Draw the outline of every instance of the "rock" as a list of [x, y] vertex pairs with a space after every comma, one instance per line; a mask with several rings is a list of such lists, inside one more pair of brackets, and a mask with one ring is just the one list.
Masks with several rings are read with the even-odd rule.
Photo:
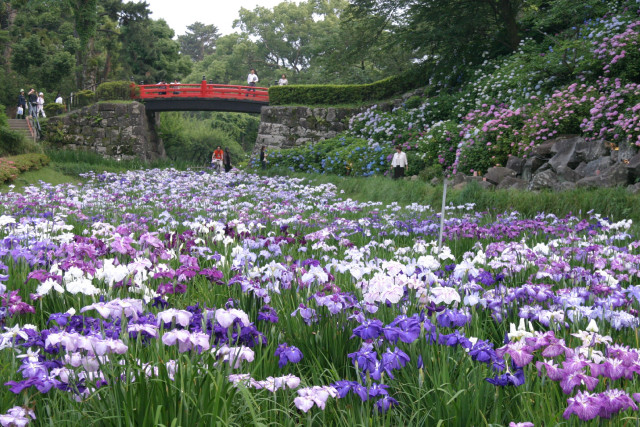
[[584, 188], [594, 187], [599, 188], [609, 188], [626, 185], [629, 183], [629, 174], [625, 164], [620, 163], [616, 163], [600, 173], [599, 175], [590, 176], [583, 178], [576, 182], [577, 187]]
[[417, 175], [413, 175], [412, 177], [411, 175], [411, 181], [416, 181], [418, 180], [418, 176]]
[[536, 146], [532, 150], [532, 157], [551, 158], [555, 152], [552, 151], [555, 144], [555, 140], [550, 140]]
[[535, 191], [543, 189], [552, 189], [558, 181], [558, 175], [550, 169], [546, 170], [538, 173], [536, 173], [533, 177], [529, 185], [529, 189]]
[[636, 183], [627, 187], [626, 190], [632, 194], [639, 194], [640, 192], [640, 182]]
[[497, 186], [505, 177], [516, 177], [516, 172], [510, 168], [502, 167], [491, 167], [487, 172], [485, 176], [487, 181]]
[[602, 172], [611, 166], [611, 157], [605, 156], [598, 159], [592, 161], [588, 163], [582, 163], [574, 170], [583, 177], [588, 177], [597, 175], [597, 171]]
[[569, 163], [576, 166], [571, 166], [574, 168], [579, 164], [583, 162], [588, 163], [610, 154], [603, 140], [588, 141], [583, 138], [580, 138], [576, 143], [574, 153]]
[[584, 177], [572, 169], [568, 167], [565, 167], [555, 172], [557, 172], [558, 177], [563, 181], [567, 181], [573, 183], [574, 183], [583, 178]]
[[564, 191], [571, 190], [576, 188], [576, 184], [574, 182], [564, 181], [560, 181], [562, 182], [557, 182], [553, 185], [552, 189], [555, 191]]
[[611, 150], [611, 157], [614, 162], [624, 162], [628, 161], [636, 155], [637, 151], [637, 147], [628, 143], [628, 142], [624, 141], [619, 144], [616, 148]]
[[481, 176], [466, 176], [465, 175], [464, 180], [466, 183], [475, 182], [479, 182], [483, 181], [483, 177]]
[[516, 175], [522, 175], [524, 166], [526, 162], [526, 160], [518, 157], [512, 156], [510, 156], [507, 161], [506, 167], [516, 172]]
[[460, 173], [456, 173], [453, 177], [450, 178], [450, 180], [453, 186], [454, 186], [461, 183], [465, 183], [466, 179], [466, 177], [464, 174]]
[[435, 177], [431, 179], [430, 183], [432, 186], [436, 186], [440, 184], [441, 182], [442, 181], [438, 178]]
[[580, 137], [570, 137], [568, 138], [558, 138], [554, 140], [554, 144], [552, 150], [555, 154], [548, 162], [552, 169], [557, 173], [563, 169], [576, 167], [578, 163], [571, 165], [570, 162], [574, 156], [575, 147]]
[[452, 189], [456, 190], [460, 190], [464, 188], [467, 184], [468, 183], [462, 182], [459, 183], [452, 186]]
[[496, 186], [487, 180], [483, 180], [478, 182], [481, 188], [486, 189], [492, 189]]
[[630, 159], [629, 160], [627, 164], [626, 162], [626, 167], [630, 175], [630, 180], [634, 181], [638, 178], [640, 178], [640, 153], [638, 153]]
[[528, 182], [524, 180], [515, 177], [507, 176], [497, 185], [496, 189], [507, 189], [526, 190], [528, 186]]

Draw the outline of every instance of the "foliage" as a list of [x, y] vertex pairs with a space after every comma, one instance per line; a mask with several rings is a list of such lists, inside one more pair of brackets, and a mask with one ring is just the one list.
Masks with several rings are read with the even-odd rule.
[[179, 35], [177, 39], [180, 45], [180, 53], [188, 56], [195, 62], [202, 61], [206, 55], [214, 54], [216, 41], [220, 35], [216, 26], [214, 25], [206, 25], [200, 22], [196, 22], [186, 27], [188, 29], [184, 35]]
[[341, 104], [357, 102], [384, 100], [412, 89], [427, 85], [429, 80], [428, 73], [428, 66], [416, 67], [398, 76], [390, 77], [370, 84], [350, 85], [302, 85], [274, 86], [269, 89], [269, 99], [271, 105], [296, 104], [306, 105], [323, 104]]
[[74, 94], [75, 100], [76, 105], [80, 107], [86, 106], [91, 104], [95, 102], [95, 94], [93, 91], [89, 90], [83, 90]]
[[66, 112], [66, 105], [62, 104], [52, 103], [46, 103], [43, 108], [48, 118], [49, 117], [53, 117], [62, 114]]
[[130, 81], [114, 81], [112, 82], [105, 82], [100, 84], [96, 89], [95, 96], [98, 101], [115, 100], [130, 100], [139, 94], [139, 88]]
[[6, 181], [15, 179], [21, 172], [38, 169], [49, 164], [49, 158], [43, 154], [33, 153], [32, 153], [9, 157], [0, 157], [0, 184]]
[[165, 149], [169, 158], [176, 161], [185, 161], [202, 166], [210, 164], [213, 151], [218, 146], [229, 149], [232, 165], [236, 165], [243, 160], [245, 155], [243, 149], [229, 133], [222, 129], [212, 127], [212, 122], [193, 119], [179, 113], [163, 113], [160, 120], [159, 132], [164, 144]]

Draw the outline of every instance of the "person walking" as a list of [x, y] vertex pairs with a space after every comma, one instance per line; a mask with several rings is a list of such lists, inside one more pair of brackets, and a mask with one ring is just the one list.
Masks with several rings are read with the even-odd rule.
[[27, 101], [25, 97], [24, 89], [21, 89], [20, 92], [18, 99], [17, 108], [16, 119], [25, 119], [26, 112], [27, 106]]
[[259, 79], [256, 73], [255, 69], [251, 69], [249, 75], [248, 73], [247, 81], [248, 85], [252, 87], [248, 90], [246, 97], [250, 96], [248, 92], [253, 91], [253, 97], [255, 97], [255, 87]]
[[213, 151], [211, 166], [218, 172], [220, 172], [222, 168], [223, 162], [223, 157], [224, 153], [220, 146], [218, 146], [216, 150]]
[[231, 159], [228, 147], [225, 147], [223, 157], [223, 163], [226, 174], [227, 173], [231, 170], [232, 166], [231, 165]]
[[266, 147], [262, 146], [261, 147], [259, 158], [262, 170], [266, 168], [266, 155], [265, 148]]
[[393, 170], [393, 179], [401, 178], [405, 176], [405, 173], [408, 168], [408, 163], [406, 155], [402, 150], [401, 145], [395, 145], [396, 152], [393, 156], [391, 166]]
[[34, 119], [37, 118], [37, 114], [38, 96], [34, 88], [31, 88], [28, 94], [27, 98], [29, 110], [29, 113]]
[[40, 116], [40, 114], [43, 118], [47, 118], [44, 110], [44, 106], [45, 102], [43, 93], [41, 92], [40, 92], [37, 99], [37, 115]]

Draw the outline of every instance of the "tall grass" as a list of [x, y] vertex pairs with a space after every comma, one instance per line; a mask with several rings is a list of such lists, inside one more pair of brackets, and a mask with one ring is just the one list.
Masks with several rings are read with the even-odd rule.
[[[584, 216], [592, 210], [614, 220], [631, 219], [640, 223], [640, 198], [621, 187], [598, 189], [577, 189], [559, 192], [485, 189], [473, 181], [461, 189], [452, 189], [449, 183], [447, 190], [447, 204], [460, 205], [467, 203], [475, 203], [476, 210], [487, 211], [495, 214], [510, 210], [515, 210], [530, 217], [542, 212], [552, 212], [559, 216], [571, 215]], [[361, 201], [373, 201], [388, 204], [394, 202], [404, 205], [415, 203], [423, 204], [438, 208], [442, 201], [443, 185], [433, 186], [422, 181], [400, 180], [377, 176], [369, 177], [345, 177], [333, 175], [294, 173], [284, 170], [268, 171], [269, 175], [285, 174], [292, 177], [305, 178], [316, 184], [331, 183], [337, 186], [343, 198], [350, 198]]]

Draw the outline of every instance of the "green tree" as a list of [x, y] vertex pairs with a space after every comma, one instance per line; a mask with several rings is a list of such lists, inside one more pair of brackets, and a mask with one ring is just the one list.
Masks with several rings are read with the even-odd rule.
[[220, 35], [216, 26], [212, 25], [206, 25], [200, 22], [196, 22], [187, 27], [187, 31], [186, 34], [178, 36], [178, 41], [180, 44], [180, 51], [183, 55], [187, 55], [191, 57], [193, 61], [199, 61], [203, 60], [205, 56], [214, 53], [216, 41]]

